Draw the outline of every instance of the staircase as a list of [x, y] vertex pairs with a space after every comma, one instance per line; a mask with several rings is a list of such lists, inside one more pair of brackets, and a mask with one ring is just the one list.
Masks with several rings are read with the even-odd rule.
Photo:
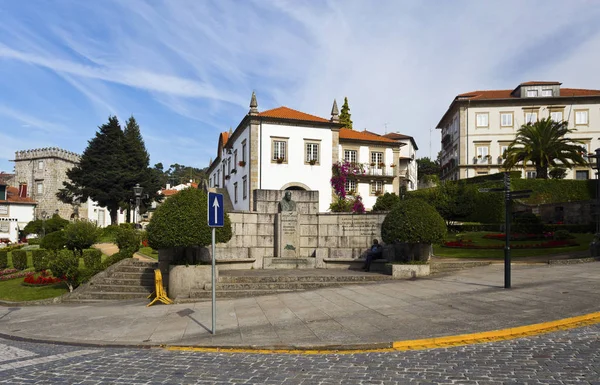
[[[216, 296], [220, 298], [232, 298], [247, 297], [307, 290], [328, 287], [336, 287], [354, 284], [364, 284], [392, 280], [392, 276], [374, 273], [366, 273], [343, 270], [328, 270], [269, 270], [267, 274], [263, 271], [246, 271], [242, 273], [238, 270], [228, 270], [220, 272], [218, 281], [216, 285]], [[191, 291], [190, 298], [197, 299], [211, 299], [212, 286], [208, 284], [202, 289]]]
[[147, 262], [134, 259], [125, 259], [110, 267], [96, 275], [87, 283], [79, 287], [64, 300], [67, 302], [86, 302], [116, 300], [143, 299], [147, 298], [150, 293], [154, 291], [154, 270], [159, 265], [154, 262]]

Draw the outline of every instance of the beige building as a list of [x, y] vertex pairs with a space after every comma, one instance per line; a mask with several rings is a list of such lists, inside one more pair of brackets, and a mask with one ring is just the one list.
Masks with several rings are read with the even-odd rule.
[[[441, 130], [442, 160], [442, 180], [455, 180], [495, 173], [503, 171], [501, 166], [503, 162], [502, 155], [509, 145], [515, 138], [517, 130], [524, 124], [545, 118], [568, 122], [568, 127], [577, 130], [570, 136], [583, 142], [590, 154], [600, 146], [600, 90], [562, 88], [560, 82], [538, 81], [532, 81], [519, 84], [514, 90], [489, 90], [468, 92], [456, 96], [436, 127]], [[595, 170], [584, 167], [575, 167], [567, 172], [566, 179], [586, 179], [593, 178]], [[523, 169], [523, 178], [535, 178], [535, 167], [529, 166]]]

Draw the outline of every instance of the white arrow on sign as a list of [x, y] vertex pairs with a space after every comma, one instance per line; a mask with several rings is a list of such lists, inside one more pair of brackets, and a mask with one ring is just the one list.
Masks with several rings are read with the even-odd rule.
[[215, 222], [218, 222], [218, 208], [220, 207], [218, 201], [219, 200], [215, 197], [213, 204], [214, 210], [214, 214]]

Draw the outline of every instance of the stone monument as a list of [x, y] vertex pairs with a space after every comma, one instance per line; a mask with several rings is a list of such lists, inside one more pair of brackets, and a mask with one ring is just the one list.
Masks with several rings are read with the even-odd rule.
[[300, 244], [300, 236], [298, 214], [296, 210], [296, 203], [292, 199], [290, 191], [286, 191], [283, 198], [280, 203], [280, 212], [277, 216], [278, 227], [277, 228], [278, 232], [276, 237], [277, 241], [277, 257], [288, 258], [297, 258], [299, 254]]

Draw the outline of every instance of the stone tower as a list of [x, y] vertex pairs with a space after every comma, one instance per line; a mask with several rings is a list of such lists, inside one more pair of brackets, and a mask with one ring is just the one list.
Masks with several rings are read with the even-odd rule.
[[56, 197], [56, 193], [63, 187], [63, 182], [68, 180], [66, 173], [69, 169], [78, 164], [81, 156], [75, 153], [58, 148], [57, 147], [17, 151], [15, 154], [15, 176], [12, 183], [17, 187], [24, 184], [27, 185], [27, 195], [37, 202], [37, 206], [35, 212], [36, 218], [41, 218], [41, 213], [45, 211], [49, 217], [58, 212], [62, 218], [70, 219], [75, 208], [70, 204], [66, 204], [62, 202]]

